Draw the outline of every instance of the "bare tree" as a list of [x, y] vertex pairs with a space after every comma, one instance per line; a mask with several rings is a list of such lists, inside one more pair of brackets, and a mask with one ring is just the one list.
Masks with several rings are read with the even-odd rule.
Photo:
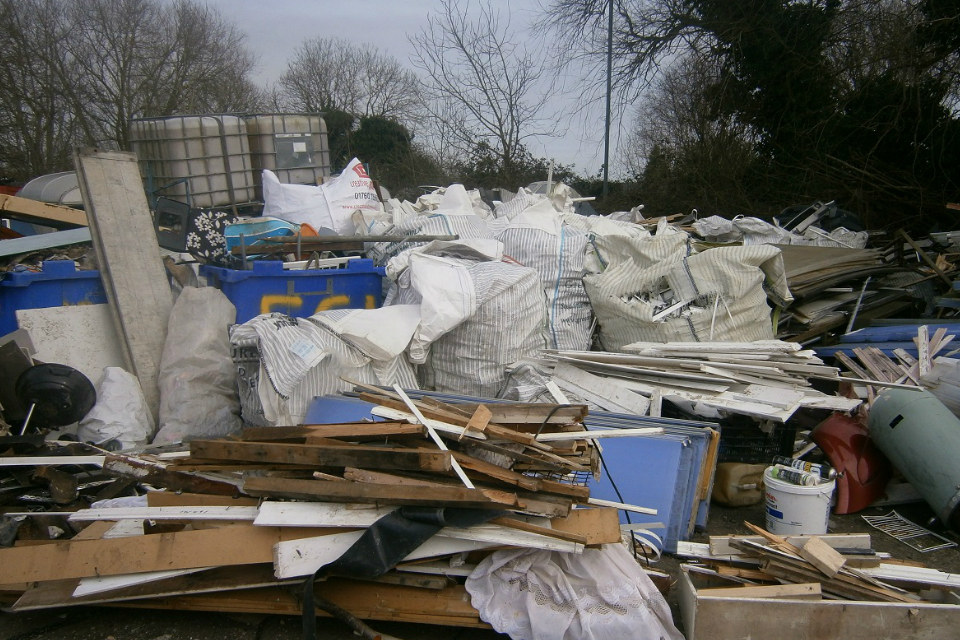
[[78, 121], [69, 108], [60, 86], [60, 68], [69, 68], [69, 62], [56, 44], [69, 30], [57, 0], [0, 0], [0, 162], [8, 176], [21, 181], [33, 176], [58, 170], [68, 165], [78, 130]]
[[537, 52], [528, 50], [521, 38], [512, 31], [509, 17], [505, 18], [488, 3], [482, 4], [476, 19], [469, 18], [466, 5], [459, 0], [441, 0], [439, 12], [427, 16], [427, 25], [410, 40], [416, 51], [412, 63], [425, 73], [424, 89], [429, 99], [430, 116], [448, 144], [452, 145], [461, 157], [466, 157], [482, 143], [495, 150], [506, 173], [524, 156], [524, 141], [533, 136], [555, 134], [556, 126], [545, 114], [550, 92], [545, 86], [547, 72], [544, 57]]
[[753, 150], [754, 134], [749, 126], [720, 111], [701, 87], [713, 86], [723, 82], [720, 69], [700, 57], [685, 57], [661, 74], [635, 108], [634, 126], [627, 139], [624, 161], [630, 173], [640, 178], [643, 201], [657, 213], [667, 206], [684, 209], [698, 208], [701, 213], [738, 214], [750, 206], [750, 198], [739, 186], [757, 158]]
[[74, 27], [64, 45], [78, 70], [79, 77], [62, 79], [66, 91], [83, 123], [85, 136], [89, 141], [112, 140], [125, 149], [128, 145], [128, 127], [130, 118], [202, 111], [235, 109], [244, 107], [244, 98], [236, 96], [237, 88], [248, 90], [253, 86], [246, 79], [255, 62], [243, 45], [243, 36], [213, 10], [188, 0], [179, 0], [171, 5], [165, 5], [156, 0], [70, 0], [67, 11]]
[[80, 143], [97, 144], [110, 140], [122, 148], [127, 148], [130, 118], [188, 113], [236, 111], [256, 108], [263, 95], [249, 79], [255, 61], [245, 47], [242, 34], [211, 8], [191, 0], [0, 0], [0, 140], [3, 144], [0, 160], [7, 170], [22, 178], [69, 168], [72, 147]]
[[277, 82], [277, 95], [279, 102], [292, 110], [310, 112], [337, 110], [360, 116], [386, 117], [408, 125], [415, 121], [418, 108], [421, 102], [416, 75], [411, 71], [404, 69], [399, 61], [369, 45], [355, 45], [343, 39], [317, 38], [302, 42], [288, 62], [288, 68]]

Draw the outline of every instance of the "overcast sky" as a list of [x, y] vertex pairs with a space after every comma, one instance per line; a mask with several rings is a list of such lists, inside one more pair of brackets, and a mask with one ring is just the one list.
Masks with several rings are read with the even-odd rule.
[[[418, 32], [424, 23], [427, 14], [439, 6], [438, 0], [366, 0], [362, 2], [309, 0], [206, 0], [207, 4], [215, 8], [246, 32], [248, 45], [261, 62], [255, 79], [261, 84], [272, 83], [285, 70], [287, 61], [297, 46], [307, 39], [318, 37], [339, 37], [358, 44], [367, 43], [393, 56], [412, 69], [410, 58], [414, 51], [407, 38]], [[564, 165], [575, 165], [579, 173], [595, 175], [602, 163], [603, 143], [603, 110], [598, 108], [587, 125], [579, 115], [561, 123], [567, 130], [562, 139], [537, 139], [528, 141], [528, 148], [534, 155], [552, 158]], [[512, 28], [523, 28], [536, 17], [539, 6], [538, 0], [493, 0], [494, 6], [510, 11]], [[615, 155], [611, 160], [611, 167], [617, 166]]]

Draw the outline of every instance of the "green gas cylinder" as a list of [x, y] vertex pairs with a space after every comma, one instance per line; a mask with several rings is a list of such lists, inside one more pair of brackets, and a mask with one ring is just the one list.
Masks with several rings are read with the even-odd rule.
[[871, 407], [869, 422], [870, 437], [880, 449], [934, 510], [941, 520], [955, 530], [960, 530], [960, 463], [960, 420], [932, 394], [927, 391], [891, 388], [880, 393]]

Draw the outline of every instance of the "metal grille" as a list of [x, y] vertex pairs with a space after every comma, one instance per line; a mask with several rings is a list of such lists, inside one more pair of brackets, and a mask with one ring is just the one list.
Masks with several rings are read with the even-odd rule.
[[924, 553], [957, 546], [957, 543], [924, 528], [904, 518], [895, 511], [891, 511], [889, 514], [881, 516], [861, 516], [869, 525], [883, 532], [917, 550]]

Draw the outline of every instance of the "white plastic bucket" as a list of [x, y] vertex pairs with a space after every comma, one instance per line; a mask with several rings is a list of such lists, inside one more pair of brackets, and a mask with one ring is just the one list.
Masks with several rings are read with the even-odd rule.
[[769, 532], [779, 535], [798, 535], [803, 534], [818, 535], [827, 534], [829, 515], [835, 483], [833, 479], [814, 486], [798, 486], [771, 476], [772, 467], [768, 467], [764, 474], [766, 509], [766, 528]]

